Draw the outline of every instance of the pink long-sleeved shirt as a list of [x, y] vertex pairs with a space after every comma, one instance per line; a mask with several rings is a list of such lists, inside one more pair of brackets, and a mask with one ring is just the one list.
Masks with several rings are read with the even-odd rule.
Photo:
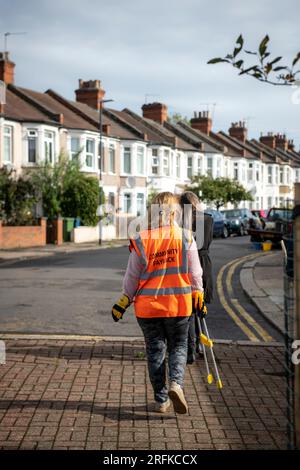
[[[141, 262], [139, 257], [135, 250], [132, 250], [130, 254], [126, 271], [125, 276], [123, 282], [123, 293], [127, 295], [131, 302], [134, 297], [137, 290], [140, 278], [142, 272], [144, 267]], [[203, 275], [201, 265], [199, 259], [197, 246], [194, 238], [188, 250], [188, 273], [191, 285], [193, 291], [197, 290], [203, 292], [202, 273]]]

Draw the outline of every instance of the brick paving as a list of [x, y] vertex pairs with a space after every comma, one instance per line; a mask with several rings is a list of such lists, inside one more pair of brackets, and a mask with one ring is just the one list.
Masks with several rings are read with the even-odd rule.
[[286, 449], [285, 386], [283, 371], [283, 348], [279, 345], [215, 344], [215, 350], [224, 384], [221, 394], [214, 385], [206, 385], [204, 363], [200, 360], [187, 368], [185, 387], [189, 408], [189, 415], [176, 415], [173, 411], [163, 416], [154, 412], [152, 391], [147, 374], [143, 341], [117, 341], [29, 339], [20, 338], [6, 341], [7, 351], [6, 364], [0, 366], [0, 449], [69, 449], [126, 450], [131, 449], [158, 450], [235, 449]]

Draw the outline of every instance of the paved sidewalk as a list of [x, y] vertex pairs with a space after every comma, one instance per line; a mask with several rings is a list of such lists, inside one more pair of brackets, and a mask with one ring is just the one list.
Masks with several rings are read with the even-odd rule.
[[6, 365], [0, 365], [0, 448], [5, 449], [157, 449], [161, 450], [232, 449], [286, 449], [285, 388], [283, 373], [283, 348], [277, 343], [266, 345], [252, 345], [245, 343], [216, 343], [215, 349], [224, 385], [222, 394], [212, 385], [206, 385], [204, 365], [201, 359], [187, 369], [185, 388], [189, 406], [189, 415], [175, 415], [173, 411], [163, 416], [154, 412], [151, 386], [148, 379], [146, 362], [144, 358], [144, 344], [141, 340], [93, 339], [28, 339], [24, 337], [5, 339], [7, 348]]
[[88, 250], [96, 250], [114, 247], [128, 246], [128, 240], [113, 240], [111, 241], [104, 241], [100, 246], [98, 242], [88, 243], [81, 243], [65, 242], [60, 245], [48, 244], [44, 246], [33, 247], [29, 248], [9, 249], [0, 249], [0, 265], [5, 262], [18, 261], [25, 259], [31, 258], [38, 258], [48, 256], [52, 256], [59, 253], [70, 253]]
[[255, 304], [262, 314], [278, 329], [284, 333], [284, 315], [283, 311], [284, 301], [284, 283], [283, 260], [283, 255], [281, 251], [276, 251], [245, 263], [241, 269], [240, 278], [243, 289]]

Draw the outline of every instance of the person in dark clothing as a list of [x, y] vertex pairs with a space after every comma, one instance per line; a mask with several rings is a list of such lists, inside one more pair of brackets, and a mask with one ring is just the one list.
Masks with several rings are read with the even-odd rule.
[[[212, 265], [210, 257], [209, 250], [213, 237], [213, 219], [211, 215], [204, 213], [204, 225], [202, 245], [198, 250], [198, 254], [203, 273], [203, 285], [205, 302], [208, 304], [212, 302], [213, 298], [213, 286]], [[202, 348], [199, 342], [199, 334], [196, 319], [194, 315], [192, 315], [189, 322], [188, 345], [188, 353], [187, 362], [190, 364], [194, 363], [196, 350], [197, 349], [199, 354], [202, 355]], [[192, 230], [195, 235], [196, 233], [196, 224], [197, 212], [200, 208], [200, 201], [196, 194], [190, 191], [187, 191], [180, 195], [179, 201], [184, 213], [184, 205], [192, 205]]]

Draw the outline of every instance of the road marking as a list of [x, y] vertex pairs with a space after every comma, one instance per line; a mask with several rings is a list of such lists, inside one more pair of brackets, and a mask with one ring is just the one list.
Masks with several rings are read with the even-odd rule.
[[231, 265], [227, 274], [226, 281], [226, 285], [231, 302], [235, 306], [237, 310], [240, 314], [253, 328], [262, 338], [266, 342], [272, 341], [273, 339], [263, 327], [259, 325], [249, 313], [243, 308], [238, 299], [232, 298], [233, 295], [232, 280], [233, 275], [238, 266], [244, 262], [244, 260], [237, 260]]
[[[233, 265], [236, 265], [251, 259], [261, 256], [261, 254], [250, 254], [236, 260], [231, 261], [222, 267], [218, 274], [217, 279], [217, 290], [220, 301], [223, 307], [232, 319], [237, 325], [252, 342], [260, 342], [260, 339], [252, 331], [239, 317], [230, 306], [225, 297], [223, 286], [223, 278], [225, 270]], [[253, 322], [255, 322], [255, 329], [257, 333], [260, 331], [264, 334], [264, 341], [268, 337], [267, 333], [261, 331], [261, 328], [249, 314], [238, 304], [238, 308], [232, 301], [232, 303], [237, 309], [240, 315], [253, 327]], [[227, 284], [227, 289], [229, 286], [229, 291], [230, 295], [234, 295], [233, 294], [232, 286], [228, 283]]]
[[259, 340], [254, 334], [240, 319], [226, 301], [223, 288], [222, 283], [223, 274], [227, 266], [228, 265], [224, 265], [221, 269], [218, 274], [217, 279], [217, 289], [219, 298], [222, 305], [225, 310], [236, 324], [252, 342], [259, 342]]

